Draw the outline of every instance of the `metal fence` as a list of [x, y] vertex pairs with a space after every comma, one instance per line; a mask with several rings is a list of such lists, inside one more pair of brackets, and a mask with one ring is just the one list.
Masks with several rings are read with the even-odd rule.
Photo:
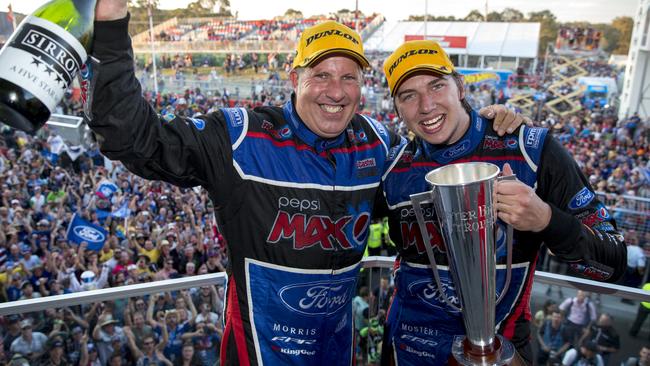
[[633, 238], [638, 235], [643, 235], [647, 237], [650, 235], [650, 199], [636, 196], [611, 194], [602, 192], [597, 192], [598, 197], [608, 208], [616, 221], [619, 228], [625, 230], [630, 237], [641, 241], [641, 237]]

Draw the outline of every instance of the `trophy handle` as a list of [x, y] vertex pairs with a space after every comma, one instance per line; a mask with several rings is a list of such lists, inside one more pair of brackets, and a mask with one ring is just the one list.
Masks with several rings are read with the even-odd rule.
[[443, 288], [439, 275], [438, 270], [433, 251], [430, 244], [429, 237], [421, 208], [421, 203], [430, 200], [435, 192], [435, 185], [431, 191], [429, 191], [410, 195], [411, 200], [422, 238], [433, 273], [436, 285], [442, 297], [449, 307], [460, 313], [461, 309], [450, 301], [446, 293]]
[[[508, 290], [511, 281], [512, 263], [513, 230], [512, 226], [506, 223], [506, 249], [507, 253], [506, 274], [506, 279], [501, 293], [497, 299], [495, 304], [499, 304], [504, 297]], [[512, 175], [508, 176], [499, 176], [496, 181], [516, 180], [516, 175]]]

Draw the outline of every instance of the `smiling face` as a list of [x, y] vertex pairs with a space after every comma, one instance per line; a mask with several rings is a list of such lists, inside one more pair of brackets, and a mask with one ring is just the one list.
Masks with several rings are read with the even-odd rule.
[[357, 110], [360, 101], [361, 71], [359, 64], [355, 61], [345, 56], [332, 56], [324, 59], [311, 67], [292, 70], [290, 76], [296, 96], [295, 106], [297, 113], [310, 130], [319, 136], [325, 138], [333, 138], [343, 132]]
[[463, 106], [464, 91], [452, 76], [435, 75], [431, 73], [417, 73], [402, 82], [395, 94], [395, 103], [397, 111], [408, 127], [412, 131], [419, 137], [428, 142], [435, 145], [447, 145], [457, 142], [468, 129], [471, 118]]

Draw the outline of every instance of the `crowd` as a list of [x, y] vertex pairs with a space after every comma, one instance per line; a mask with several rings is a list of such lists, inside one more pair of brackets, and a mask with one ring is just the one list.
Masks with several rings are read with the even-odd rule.
[[[0, 183], [2, 187], [0, 210], [0, 301], [11, 301], [223, 271], [227, 264], [226, 246], [214, 223], [214, 209], [204, 191], [178, 188], [164, 183], [147, 181], [130, 173], [119, 163], [106, 161], [94, 145], [81, 154], [54, 154], [51, 149], [52, 137], [47, 135], [30, 136], [4, 128], [0, 148]], [[0, 331], [3, 341], [0, 364], [73, 365], [165, 364], [214, 365], [217, 359], [222, 331], [223, 288], [207, 286], [176, 293], [158, 294], [27, 314], [3, 317]], [[550, 128], [571, 152], [598, 192], [650, 198], [650, 185], [643, 169], [648, 169], [650, 126], [634, 115], [621, 124], [609, 110], [585, 110], [569, 118], [546, 115], [540, 123]], [[607, 314], [571, 315], [580, 308], [567, 300], [558, 306], [562, 313], [547, 309], [538, 323], [541, 357], [559, 360], [559, 355], [599, 353], [606, 358], [619, 344], [605, 352], [595, 335], [611, 329], [611, 318]], [[226, 87], [215, 93], [203, 92], [201, 88], [186, 89], [184, 93], [148, 94], [149, 100], [162, 115], [174, 114], [190, 117], [211, 112], [225, 106], [282, 105], [290, 96], [290, 88], [275, 74], [269, 73], [269, 80], [253, 82], [248, 92]], [[361, 360], [372, 363], [377, 360], [383, 322], [391, 288], [389, 278], [384, 276], [374, 288], [361, 288], [354, 300], [355, 326], [360, 341], [358, 351]], [[390, 97], [385, 92], [385, 82], [376, 59], [366, 72], [363, 90], [362, 110], [395, 131], [406, 134], [405, 126], [397, 120]], [[68, 241], [66, 231], [75, 213], [90, 222], [106, 228], [109, 234], [104, 247], [97, 251]], [[649, 221], [626, 223], [639, 217], [622, 215], [616, 218], [623, 228], [632, 227], [645, 235], [637, 235], [639, 246], [650, 243]], [[69, 93], [57, 112], [79, 116], [83, 106]], [[491, 89], [479, 87], [469, 92], [489, 104], [497, 100]], [[102, 194], [98, 188], [107, 181], [119, 188], [109, 196]], [[110, 213], [125, 205], [130, 210], [128, 217], [116, 217]], [[588, 64], [589, 68], [605, 73], [610, 72], [601, 65]], [[574, 320], [576, 325], [570, 330], [556, 331]], [[174, 61], [185, 65], [193, 61], [184, 57]], [[562, 353], [552, 347], [565, 347]], [[560, 342], [555, 336], [565, 333]]]
[[[227, 261], [226, 248], [214, 225], [213, 208], [204, 191], [181, 189], [163, 183], [144, 180], [130, 173], [120, 163], [107, 163], [93, 146], [78, 156], [68, 153], [52, 154], [47, 136], [33, 137], [4, 128], [2, 132], [2, 147], [0, 151], [0, 182], [2, 186], [0, 212], [0, 300], [4, 302], [117, 286], [224, 271]], [[162, 364], [190, 364], [213, 365], [217, 360], [222, 329], [221, 319], [224, 297], [223, 288], [207, 286], [187, 291], [147, 296], [4, 317], [0, 326], [3, 342], [0, 364], [86, 365], [155, 364], [152, 360], [161, 360]], [[109, 233], [102, 250], [90, 250], [85, 242], [78, 245], [68, 240], [66, 233], [74, 213], [92, 223], [106, 228]], [[97, 189], [108, 181], [120, 188], [113, 194], [106, 195]], [[111, 213], [121, 206], [128, 207], [130, 215], [118, 218]]]

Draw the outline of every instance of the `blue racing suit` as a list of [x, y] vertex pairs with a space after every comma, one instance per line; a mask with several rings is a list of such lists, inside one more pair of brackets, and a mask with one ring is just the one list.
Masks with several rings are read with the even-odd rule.
[[102, 153], [114, 160], [121, 160], [129, 170], [145, 178], [163, 180], [183, 187], [204, 186], [214, 202], [221, 230], [228, 245], [229, 263], [225, 323], [221, 352], [221, 365], [350, 365], [353, 361], [353, 320], [351, 302], [356, 290], [356, 280], [366, 243], [371, 214], [382, 176], [388, 166], [388, 156], [391, 149], [393, 157], [404, 140], [387, 132], [381, 123], [356, 114], [341, 135], [331, 139], [322, 139], [309, 130], [297, 114], [291, 101], [281, 107], [264, 107], [253, 110], [233, 108], [194, 118], [185, 118], [169, 114], [159, 116], [141, 95], [141, 90], [135, 75], [126, 19], [96, 23], [92, 63], [84, 72], [89, 125], [98, 138]]
[[[514, 231], [512, 277], [505, 296], [496, 309], [497, 332], [512, 341], [520, 355], [526, 360], [533, 360], [529, 344], [531, 315], [529, 305], [535, 265], [539, 249], [543, 242], [559, 259], [569, 262], [572, 271], [591, 279], [614, 282], [624, 273], [626, 266], [626, 247], [607, 208], [598, 201], [587, 180], [566, 150], [542, 128], [521, 127], [512, 134], [499, 137], [489, 123], [472, 110], [469, 129], [457, 143], [442, 147], [433, 146], [417, 138], [400, 151], [384, 180], [385, 200], [389, 210], [390, 235], [399, 252], [395, 273], [395, 295], [387, 317], [382, 363], [387, 364], [394, 360], [396, 365], [445, 365], [448, 360], [454, 335], [465, 334], [461, 313], [450, 309], [440, 296], [432, 274], [409, 195], [430, 190], [424, 178], [429, 171], [447, 164], [467, 162], [490, 162], [502, 168], [508, 162], [519, 180], [536, 189], [537, 195], [551, 206], [552, 218], [547, 228], [538, 233]], [[452, 299], [457, 300], [448, 267], [445, 245], [434, 223], [436, 219], [433, 204], [425, 203], [422, 208], [429, 235], [428, 240], [434, 251], [444, 291]], [[505, 245], [505, 226], [499, 221], [497, 248], [497, 294], [502, 292], [505, 279], [506, 250]]]

